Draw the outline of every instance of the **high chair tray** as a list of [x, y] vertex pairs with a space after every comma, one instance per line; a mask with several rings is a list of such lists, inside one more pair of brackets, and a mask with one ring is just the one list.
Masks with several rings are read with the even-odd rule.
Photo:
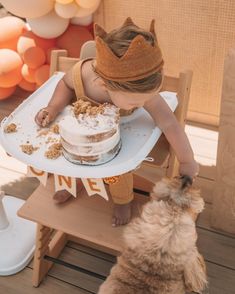
[[[69, 162], [62, 156], [56, 159], [48, 159], [43, 155], [48, 148], [48, 142], [52, 142], [59, 139], [59, 135], [50, 132], [47, 136], [39, 135], [39, 129], [34, 120], [35, 115], [39, 110], [47, 105], [59, 80], [63, 77], [64, 73], [59, 72], [51, 77], [47, 82], [31, 95], [7, 117], [2, 120], [0, 134], [0, 141], [7, 153], [28, 165], [32, 166], [37, 169], [56, 174], [67, 176], [85, 178], [99, 178], [108, 177], [125, 173], [136, 168], [147, 156], [161, 135], [161, 130], [155, 126], [151, 116], [142, 108], [138, 109], [132, 114], [126, 117], [121, 118], [121, 123], [120, 127], [121, 131], [122, 148], [116, 157], [110, 161], [104, 164], [96, 166], [77, 165]], [[161, 94], [173, 112], [177, 105], [177, 98], [175, 93], [171, 92], [162, 92]], [[23, 153], [20, 146], [24, 144], [31, 144], [40, 148], [33, 153], [30, 155]], [[18, 127], [16, 133], [5, 133], [4, 128], [11, 123], [15, 123]], [[55, 124], [65, 115], [70, 112], [70, 105], [56, 118]]]

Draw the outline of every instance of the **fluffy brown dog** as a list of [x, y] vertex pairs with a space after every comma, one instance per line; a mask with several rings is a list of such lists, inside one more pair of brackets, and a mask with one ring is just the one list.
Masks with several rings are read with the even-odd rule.
[[118, 258], [118, 262], [112, 269], [110, 275], [101, 286], [98, 293], [104, 294], [182, 294], [188, 291], [200, 292], [205, 288], [207, 281], [203, 257], [199, 253], [196, 247], [196, 243], [197, 235], [195, 227], [195, 216], [204, 208], [204, 202], [200, 195], [199, 191], [187, 185], [184, 178], [182, 183], [182, 179], [164, 179], [155, 185], [152, 196], [152, 200], [145, 204], [141, 216], [135, 219], [127, 227], [124, 234], [125, 246], [121, 256]]

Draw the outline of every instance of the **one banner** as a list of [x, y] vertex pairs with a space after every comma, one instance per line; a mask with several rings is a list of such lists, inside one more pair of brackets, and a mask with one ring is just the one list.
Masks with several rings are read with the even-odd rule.
[[45, 186], [46, 186], [48, 175], [48, 173], [44, 171], [39, 170], [30, 166], [27, 166], [27, 177], [34, 177], [38, 178], [41, 183]]
[[108, 196], [102, 179], [90, 178], [83, 178], [81, 179], [89, 196], [91, 196], [95, 194], [98, 194], [108, 201]]
[[77, 195], [76, 182], [76, 178], [64, 176], [54, 174], [55, 187], [55, 191], [66, 190], [72, 194], [75, 198]]

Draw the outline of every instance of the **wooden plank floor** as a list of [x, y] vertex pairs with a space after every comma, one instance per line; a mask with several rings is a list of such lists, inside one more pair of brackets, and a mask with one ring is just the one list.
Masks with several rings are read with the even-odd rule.
[[[210, 227], [210, 214], [212, 206], [212, 190], [215, 172], [215, 163], [217, 140], [217, 132], [214, 130], [210, 130], [190, 125], [187, 125], [186, 129], [197, 159], [201, 165], [201, 169], [197, 184], [202, 187], [203, 196], [206, 201], [206, 208], [200, 216], [197, 222], [198, 240], [198, 245], [200, 252], [204, 255], [207, 265], [209, 280], [209, 288], [203, 293], [208, 294], [235, 294], [235, 236], [217, 231]], [[97, 293], [98, 287], [104, 280], [91, 275], [87, 275], [65, 267], [61, 265], [54, 265], [45, 279], [38, 289], [33, 288], [31, 283], [32, 273], [32, 261], [24, 270], [15, 275], [6, 277], [0, 277], [0, 293], [16, 294], [53, 293], [59, 294], [70, 293]], [[38, 180], [25, 177], [26, 169], [25, 165], [12, 158], [7, 156], [0, 146], [0, 186], [9, 194], [26, 200], [38, 185]], [[97, 273], [103, 276], [107, 276], [111, 268], [115, 262], [115, 257], [81, 245], [71, 242], [67, 244], [60, 257], [61, 260], [75, 265], [79, 265], [89, 270]], [[22, 101], [17, 97], [25, 95], [25, 93], [20, 92], [8, 100], [0, 102], [0, 120], [5, 116], [9, 114], [14, 107]], [[150, 168], [148, 175], [150, 179], [158, 180]]]

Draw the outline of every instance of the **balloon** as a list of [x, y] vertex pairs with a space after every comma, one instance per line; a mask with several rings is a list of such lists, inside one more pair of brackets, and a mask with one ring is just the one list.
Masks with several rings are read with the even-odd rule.
[[100, 0], [75, 0], [78, 4], [79, 6], [83, 8], [88, 9], [92, 8], [96, 6], [98, 7], [100, 2]]
[[0, 18], [0, 48], [5, 48], [9, 49], [16, 50], [16, 47], [18, 39], [22, 33], [26, 30], [27, 30], [26, 25], [24, 21], [17, 17], [11, 16], [5, 16], [7, 17]]
[[39, 84], [39, 86], [43, 84], [43, 83], [49, 78], [50, 66], [46, 64], [42, 66], [37, 69], [35, 75], [35, 79], [38, 86]]
[[46, 63], [49, 64], [51, 63], [51, 53], [53, 50], [57, 50], [60, 48], [56, 47], [51, 47], [53, 48], [49, 48], [46, 52]]
[[12, 86], [14, 87], [4, 88], [0, 88], [0, 100], [6, 99], [7, 98], [13, 94], [15, 92], [16, 86]]
[[27, 19], [28, 22], [32, 30], [36, 35], [40, 37], [49, 39], [50, 38], [55, 38], [61, 35], [67, 28], [69, 24], [69, 19], [62, 18], [57, 15], [53, 10], [52, 12], [41, 17], [32, 19]]
[[18, 85], [19, 87], [27, 91], [32, 92], [36, 90], [36, 83], [31, 83], [27, 81], [23, 78], [19, 84]]
[[73, 17], [70, 21], [71, 24], [78, 25], [86, 26], [91, 24], [93, 20], [93, 17], [91, 13], [90, 15], [88, 15], [84, 17]]
[[27, 64], [24, 64], [21, 70], [22, 75], [24, 79], [28, 82], [33, 83], [35, 83], [35, 73], [36, 69], [29, 68]]
[[58, 3], [55, 4], [55, 11], [57, 14], [59, 16], [63, 18], [71, 18], [75, 16], [77, 12], [78, 8], [77, 4], [73, 2], [74, 3], [70, 3], [66, 5], [65, 5]]
[[1, 0], [1, 4], [11, 13], [21, 17], [28, 18], [35, 18], [39, 17], [48, 13], [52, 10], [54, 5], [54, 1], [52, 0], [39, 0], [35, 1], [29, 0]]
[[45, 52], [48, 48], [56, 46], [55, 45], [55, 39], [44, 39], [37, 36], [31, 31], [28, 31], [24, 33], [23, 34], [19, 39], [17, 45], [17, 50], [20, 55], [21, 55], [29, 48], [37, 46], [45, 50]]
[[92, 40], [93, 38], [91, 34], [85, 27], [76, 25], [70, 25], [66, 32], [57, 39], [56, 44], [59, 48], [65, 49], [68, 51], [68, 55], [71, 57], [79, 57], [80, 55], [80, 49], [84, 42], [89, 41], [87, 40]]
[[8, 49], [0, 49], [0, 87], [8, 88], [16, 85], [21, 81], [22, 77], [21, 72], [21, 68], [23, 63], [19, 55], [19, 54], [12, 50]]
[[39, 67], [44, 64], [46, 60], [46, 56], [42, 48], [35, 46], [37, 47], [32, 47], [26, 50], [23, 55], [23, 59], [26, 65], [27, 64], [30, 68], [34, 69]]
[[72, 0], [56, 0], [57, 3], [64, 4], [65, 5], [70, 3], [74, 1]]
[[78, 11], [76, 15], [74, 16], [77, 17], [85, 17], [95, 12], [98, 7], [100, 2], [98, 2], [94, 7], [88, 8], [83, 8], [79, 6], [78, 9]]

